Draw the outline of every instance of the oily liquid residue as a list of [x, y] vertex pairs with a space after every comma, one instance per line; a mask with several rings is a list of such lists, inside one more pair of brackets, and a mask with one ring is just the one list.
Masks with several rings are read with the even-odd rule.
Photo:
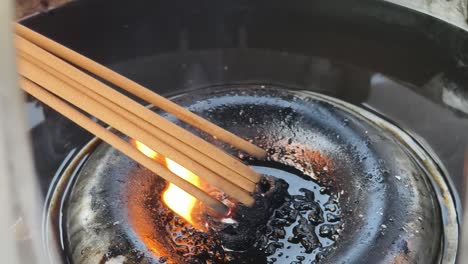
[[290, 198], [278, 209], [275, 212], [267, 224], [266, 233], [261, 241], [258, 245], [264, 252], [267, 256], [267, 263], [310, 263], [320, 259], [321, 255], [326, 253], [333, 245], [338, 238], [339, 233], [342, 228], [340, 221], [340, 210], [336, 199], [327, 194], [326, 189], [311, 181], [306, 178], [299, 177], [291, 173], [279, 169], [255, 166], [256, 170], [288, 181]]
[[157, 217], [160, 223], [165, 225], [169, 243], [175, 254], [171, 256], [161, 256], [159, 260], [162, 263], [182, 260], [186, 263], [203, 263], [207, 262], [218, 263], [314, 263], [319, 260], [322, 255], [327, 253], [339, 237], [339, 233], [342, 228], [340, 221], [340, 211], [336, 198], [328, 194], [325, 188], [321, 187], [304, 175], [299, 176], [279, 168], [275, 168], [263, 166], [252, 166], [255, 170], [265, 175], [287, 181], [289, 185], [288, 191], [289, 195], [281, 205], [273, 211], [272, 215], [262, 227], [247, 235], [255, 237], [255, 242], [247, 249], [238, 251], [227, 248], [222, 239], [222, 235], [214, 231], [208, 232], [202, 232], [193, 227], [184, 220], [170, 211], [162, 204], [158, 204]]

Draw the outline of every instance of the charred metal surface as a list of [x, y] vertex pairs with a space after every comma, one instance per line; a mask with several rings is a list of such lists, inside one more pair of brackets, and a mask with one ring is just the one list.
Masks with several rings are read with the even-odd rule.
[[215, 230], [221, 234], [221, 240], [224, 247], [234, 250], [244, 251], [252, 248], [259, 238], [254, 235], [259, 230], [265, 229], [268, 220], [273, 215], [274, 211], [284, 204], [285, 200], [290, 198], [287, 191], [289, 186], [283, 179], [276, 179], [269, 177], [264, 177], [257, 187], [256, 193], [255, 195], [256, 203], [251, 207], [240, 205], [234, 212], [232, 219], [236, 222], [235, 224], [227, 223], [215, 218], [209, 223]]

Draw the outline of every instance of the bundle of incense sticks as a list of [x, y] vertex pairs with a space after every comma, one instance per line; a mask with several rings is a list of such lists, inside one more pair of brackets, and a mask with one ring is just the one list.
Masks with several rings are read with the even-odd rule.
[[94, 75], [165, 111], [174, 115], [181, 120], [254, 157], [261, 159], [266, 156], [266, 151], [206, 120], [131, 80], [52, 40], [19, 24], [15, 24], [18, 71], [20, 75], [20, 87], [36, 98], [163, 178], [179, 187], [210, 207], [224, 214], [228, 212], [228, 208], [222, 203], [189, 182], [171, 172], [167, 168], [143, 154], [127, 141], [92, 120], [81, 111], [86, 112], [124, 134], [139, 141], [153, 150], [181, 165], [236, 200], [248, 206], [253, 205], [254, 201], [251, 193], [255, 190], [256, 183], [260, 180], [260, 175], [239, 160], [199, 137], [173, 123], [90, 75]]

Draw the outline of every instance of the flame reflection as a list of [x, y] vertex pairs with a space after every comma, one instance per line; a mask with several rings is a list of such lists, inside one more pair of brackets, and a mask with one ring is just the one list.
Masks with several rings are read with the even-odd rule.
[[[192, 215], [194, 207], [197, 202], [197, 199], [183, 190], [171, 183], [169, 183], [167, 189], [163, 192], [162, 197], [165, 204], [174, 212], [193, 225], [195, 224]], [[147, 156], [157, 161], [168, 168], [172, 172], [182, 178], [190, 182], [199, 188], [201, 184], [199, 177], [172, 160], [161, 155], [140, 142], [135, 140], [134, 143], [137, 149]]]

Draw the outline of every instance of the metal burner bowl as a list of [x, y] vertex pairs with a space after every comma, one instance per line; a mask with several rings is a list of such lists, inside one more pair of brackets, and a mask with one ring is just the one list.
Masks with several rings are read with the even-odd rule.
[[[454, 264], [458, 239], [457, 219], [461, 223], [462, 208], [467, 206], [462, 200], [467, 192], [465, 182], [468, 169], [468, 45], [467, 0], [324, 0], [270, 1], [102, 0], [90, 1], [30, 0], [38, 13], [22, 20], [25, 25], [109, 67], [164, 96], [179, 95], [175, 99], [240, 134], [271, 150], [270, 160], [265, 163], [245, 158], [251, 165], [287, 174], [292, 189], [302, 185], [327, 188], [323, 195], [338, 200], [343, 228], [317, 257], [323, 254], [322, 262], [393, 263], [409, 262]], [[37, 175], [47, 206], [44, 229], [47, 248], [51, 250], [56, 246], [64, 253], [64, 260], [79, 261], [94, 252], [95, 262], [119, 261], [125, 256], [129, 262], [150, 261], [153, 255], [132, 232], [131, 224], [126, 220], [128, 201], [121, 197], [129, 188], [130, 172], [145, 176], [147, 172], [117, 153], [115, 159], [119, 160], [111, 178], [124, 177], [122, 183], [112, 181], [104, 187], [104, 171], [99, 172], [113, 151], [95, 139], [83, 149], [93, 136], [29, 96], [27, 106]], [[96, 215], [94, 229], [68, 217], [74, 209], [85, 220]], [[85, 197], [109, 207], [100, 213], [79, 197], [79, 185]], [[103, 194], [86, 192], [91, 182], [103, 187], [116, 200], [111, 200]], [[71, 244], [86, 248], [79, 242], [87, 239], [98, 246], [71, 254]], [[252, 104], [254, 112], [244, 109], [250, 116], [241, 118], [238, 109]], [[292, 256], [288, 259], [278, 258], [277, 263], [300, 261]], [[302, 174], [316, 180], [304, 183], [298, 180]], [[69, 237], [72, 223], [77, 237]], [[93, 174], [97, 179], [87, 179], [86, 171]], [[56, 8], [49, 8], [61, 2], [70, 2]], [[269, 84], [268, 91], [262, 90], [261, 84]], [[106, 248], [119, 242], [120, 247]], [[240, 96], [229, 95], [231, 89]], [[260, 263], [268, 257], [258, 256]], [[303, 150], [311, 150], [300, 158]], [[467, 257], [458, 255], [458, 262]]]
[[[458, 241], [458, 227], [454, 202], [436, 162], [420, 144], [402, 129], [367, 110], [333, 98], [311, 92], [290, 90], [280, 87], [252, 84], [208, 87], [171, 97], [174, 101], [228, 130], [247, 139], [268, 150], [270, 154], [268, 161], [257, 161], [195, 130], [188, 128], [229, 152], [242, 158], [251, 165], [277, 167], [270, 171], [287, 171], [285, 178], [290, 183], [290, 189], [307, 188], [315, 192], [317, 199], [329, 198], [335, 200], [340, 210], [340, 228], [329, 244], [324, 244], [312, 254], [304, 254], [299, 247], [287, 249], [288, 244], [284, 244], [284, 255], [266, 255], [262, 252], [253, 253], [236, 260], [243, 263], [266, 263], [275, 257], [279, 263], [295, 260], [295, 256], [305, 256], [305, 262], [316, 261], [323, 263], [360, 263], [363, 258], [369, 263], [454, 263]], [[82, 150], [56, 178], [55, 191], [50, 192], [46, 234], [50, 246], [62, 240], [64, 257], [73, 263], [104, 263], [111, 259], [135, 263], [154, 263], [164, 256], [182, 262], [182, 257], [173, 252], [158, 253], [151, 245], [164, 246], [168, 235], [163, 225], [155, 224], [158, 217], [148, 204], [148, 197], [157, 197], [162, 180], [106, 144], [94, 140]], [[166, 117], [176, 122], [170, 115]]]

